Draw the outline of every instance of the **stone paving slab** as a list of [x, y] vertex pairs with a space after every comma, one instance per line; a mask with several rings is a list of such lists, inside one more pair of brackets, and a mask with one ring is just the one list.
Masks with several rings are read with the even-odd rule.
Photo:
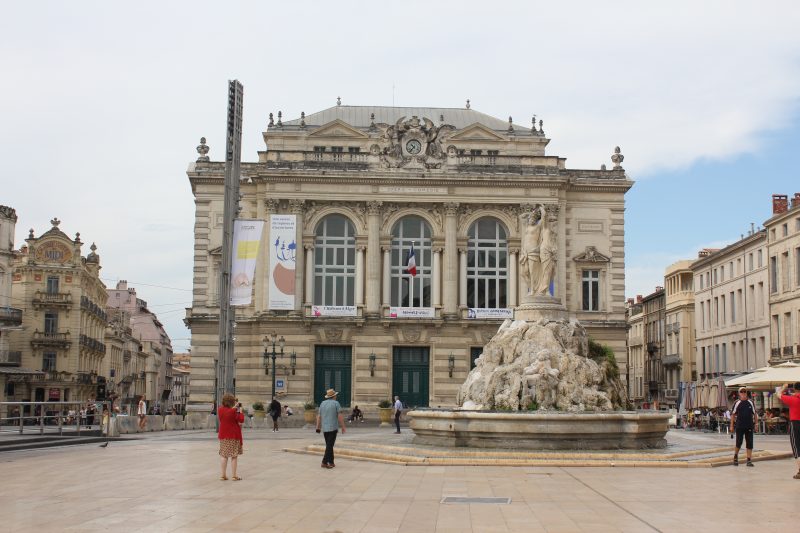
[[[786, 459], [757, 463], [754, 468], [734, 467], [707, 469], [512, 467], [428, 466], [414, 467], [350, 460], [339, 454], [336, 469], [320, 469], [318, 457], [283, 452], [284, 447], [302, 448], [322, 441], [315, 432], [299, 429], [276, 432], [253, 430], [245, 431], [245, 453], [240, 459], [241, 482], [219, 481], [216, 435], [208, 431], [149, 433], [138, 441], [113, 442], [105, 449], [94, 445], [7, 453], [0, 456], [0, 528], [4, 531], [139, 531], [143, 532], [174, 531], [410, 532], [571, 531], [579, 532], [634, 531], [792, 531], [796, 529], [796, 506], [800, 498], [800, 481], [794, 480], [795, 462]], [[356, 442], [390, 445], [397, 436], [372, 429], [338, 436], [337, 447]], [[444, 497], [511, 498], [511, 504], [441, 503]], [[710, 435], [689, 438], [696, 447], [723, 448], [730, 442]], [[781, 451], [789, 449], [786, 438], [761, 439], [756, 444]]]

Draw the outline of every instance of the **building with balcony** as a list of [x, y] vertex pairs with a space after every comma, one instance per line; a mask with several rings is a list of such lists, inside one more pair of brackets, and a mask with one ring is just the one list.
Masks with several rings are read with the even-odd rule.
[[107, 377], [107, 388], [110, 396], [114, 398], [119, 405], [129, 409], [138, 402], [138, 397], [145, 394], [145, 374], [147, 355], [143, 351], [142, 343], [136, 338], [132, 329], [130, 314], [120, 309], [108, 308], [109, 321], [106, 330], [106, 337], [107, 355], [105, 362], [103, 375]]
[[675, 400], [668, 400], [666, 394], [667, 385], [666, 372], [663, 362], [666, 351], [665, 321], [666, 322], [665, 292], [663, 287], [657, 286], [654, 292], [642, 298], [642, 317], [644, 356], [644, 378], [645, 386], [643, 407], [659, 409], [673, 405]]
[[[12, 299], [12, 279], [14, 252], [14, 238], [17, 219], [16, 211], [11, 207], [0, 205], [0, 402], [7, 400], [8, 394], [15, 395], [15, 380], [30, 379], [39, 374], [35, 371], [21, 367], [22, 361], [22, 353], [18, 350], [12, 349], [9, 339], [11, 332], [20, 330], [22, 326], [23, 313], [22, 306]], [[4, 407], [0, 407], [0, 417], [4, 417], [6, 412]]]
[[[271, 395], [271, 376], [265, 375], [262, 339], [273, 331], [283, 336], [295, 363], [282, 388], [287, 402], [320, 401], [326, 388], [337, 388], [341, 404], [371, 405], [396, 393], [410, 406], [454, 405], [457, 392], [484, 346], [521, 300], [520, 251], [524, 215], [539, 205], [556, 229], [558, 246], [557, 270], [551, 290], [595, 340], [611, 346], [625, 375], [624, 195], [632, 185], [621, 166], [619, 149], [612, 155], [613, 169], [569, 170], [564, 158], [544, 153], [548, 142], [541, 121], [528, 128], [466, 108], [415, 108], [338, 105], [294, 120], [271, 117], [257, 162], [241, 164], [241, 217], [266, 221], [249, 305], [236, 308], [236, 391], [242, 402], [262, 401]], [[222, 245], [224, 161], [210, 161], [204, 139], [187, 173], [195, 201], [194, 300], [185, 320], [191, 330], [192, 374], [190, 403], [199, 409], [211, 409], [219, 338], [218, 285]], [[272, 224], [289, 224], [289, 235], [274, 239]], [[407, 272], [412, 246], [416, 263], [415, 276]]]
[[15, 210], [10, 207], [0, 205], [0, 363], [8, 361], [9, 355], [8, 332], [20, 328], [22, 324], [22, 310], [19, 305], [13, 305], [12, 294], [13, 246], [15, 229], [17, 218]]
[[646, 399], [645, 364], [646, 360], [643, 339], [643, 332], [642, 295], [637, 295], [636, 299], [628, 299], [626, 307], [627, 327], [627, 389], [629, 399], [636, 408], [641, 408]]
[[24, 307], [21, 330], [10, 332], [9, 341], [12, 350], [19, 353], [21, 366], [39, 372], [35, 377], [16, 376], [13, 399], [31, 401], [80, 401], [96, 397], [98, 384], [103, 381], [103, 368], [106, 355], [105, 334], [107, 319], [103, 310], [106, 297], [105, 288], [99, 277], [100, 258], [93, 243], [90, 253], [85, 257], [80, 254], [83, 244], [78, 233], [72, 239], [59, 229], [60, 221], [53, 218], [50, 230], [36, 238], [31, 228], [25, 245], [15, 253], [13, 263], [12, 290], [13, 301]]
[[769, 266], [770, 360], [771, 364], [789, 361], [800, 361], [800, 193], [795, 193], [791, 200], [785, 195], [773, 195], [773, 215], [763, 224], [767, 235], [767, 251]]
[[[154, 313], [149, 310], [146, 301], [137, 297], [136, 289], [128, 287], [127, 281], [120, 280], [114, 289], [108, 289], [108, 298], [107, 305], [109, 313], [123, 312], [126, 318], [120, 320], [129, 327], [137, 346], [128, 348], [132, 353], [136, 350], [137, 356], [136, 366], [143, 362], [143, 366], [132, 372], [129, 380], [125, 382], [126, 402], [138, 401], [137, 395], [143, 395], [149, 406], [158, 406], [162, 409], [168, 409], [173, 377], [172, 366], [172, 352], [171, 341], [162, 324]], [[137, 385], [137, 379], [142, 381], [141, 387]], [[130, 376], [126, 372], [122, 376]], [[143, 356], [143, 361], [137, 359]]]
[[695, 323], [694, 319], [695, 303], [692, 268], [692, 260], [681, 260], [666, 268], [664, 285], [665, 293], [665, 353], [661, 360], [665, 370], [666, 385], [665, 398], [670, 406], [676, 407], [681, 382], [685, 383], [697, 380], [695, 362]]
[[695, 354], [697, 378], [701, 381], [725, 374], [731, 374], [749, 371], [766, 365], [769, 357], [768, 350], [770, 345], [767, 252], [766, 231], [752, 231], [738, 241], [719, 250], [701, 250], [691, 266], [694, 281], [695, 301]]

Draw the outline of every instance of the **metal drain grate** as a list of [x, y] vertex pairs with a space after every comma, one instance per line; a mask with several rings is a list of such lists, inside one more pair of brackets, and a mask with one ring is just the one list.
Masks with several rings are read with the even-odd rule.
[[441, 501], [441, 503], [460, 504], [511, 504], [511, 498], [505, 497], [451, 497], [444, 497]]

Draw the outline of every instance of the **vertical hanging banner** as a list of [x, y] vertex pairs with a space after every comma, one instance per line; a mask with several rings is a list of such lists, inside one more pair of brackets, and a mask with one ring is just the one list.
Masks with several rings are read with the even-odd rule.
[[268, 309], [273, 310], [293, 310], [295, 306], [295, 262], [297, 245], [296, 240], [296, 215], [270, 215], [269, 254], [269, 302]]
[[234, 219], [232, 251], [230, 305], [249, 305], [252, 300], [252, 290], [258, 252], [264, 224], [262, 220]]

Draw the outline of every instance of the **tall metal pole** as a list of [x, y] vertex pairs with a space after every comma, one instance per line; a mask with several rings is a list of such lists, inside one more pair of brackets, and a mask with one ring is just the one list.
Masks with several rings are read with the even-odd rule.
[[276, 357], [275, 342], [273, 342], [272, 347], [272, 388], [271, 390], [272, 398], [274, 401], [276, 394], [275, 395], [276, 378]]
[[235, 316], [230, 303], [230, 283], [232, 260], [232, 248], [234, 219], [238, 216], [239, 206], [239, 191], [243, 98], [243, 85], [237, 80], [229, 81], [226, 138], [223, 227], [222, 256], [219, 291], [220, 314], [219, 319], [219, 362], [217, 370], [217, 379], [216, 402], [220, 402], [224, 392], [234, 393], [234, 378], [235, 374], [234, 361], [234, 341], [233, 337]]

